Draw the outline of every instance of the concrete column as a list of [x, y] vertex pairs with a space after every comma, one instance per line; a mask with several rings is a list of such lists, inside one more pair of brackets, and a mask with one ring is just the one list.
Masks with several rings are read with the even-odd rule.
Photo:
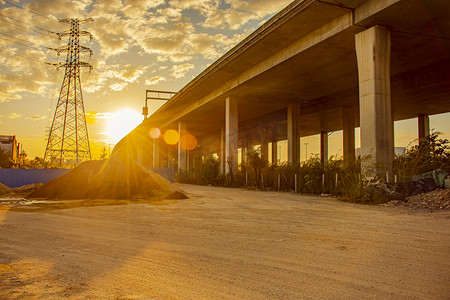
[[[225, 160], [231, 160], [234, 174], [238, 169], [238, 102], [236, 98], [231, 96], [226, 98], [225, 103], [225, 115], [226, 119], [225, 126]], [[226, 167], [227, 173], [231, 173], [227, 162]]]
[[355, 120], [354, 109], [351, 107], [343, 107], [343, 145], [344, 163], [344, 167], [348, 168], [354, 165], [355, 159]]
[[264, 139], [263, 142], [261, 144], [261, 158], [267, 161], [268, 161], [268, 144]]
[[226, 166], [225, 147], [225, 130], [222, 126], [221, 131], [220, 144], [221, 142], [220, 149], [220, 157], [219, 155], [220, 163], [220, 174], [224, 175], [226, 172]]
[[275, 166], [278, 164], [277, 157], [278, 159], [278, 146], [276, 141], [273, 141], [272, 144], [272, 165]]
[[183, 146], [187, 145], [186, 134], [187, 132], [186, 127], [186, 123], [181, 121], [179, 121], [178, 126], [178, 131], [180, 138], [179, 142], [178, 143], [178, 170], [187, 171], [188, 169], [188, 154], [186, 149], [183, 149], [182, 144]]
[[320, 135], [320, 151], [321, 163], [323, 164], [328, 162], [328, 155], [329, 157], [328, 150], [328, 133], [326, 132], [321, 132]]
[[300, 105], [298, 102], [288, 103], [287, 116], [287, 126], [288, 148], [288, 162], [295, 166], [299, 165], [300, 161], [300, 130], [299, 125], [300, 109]]
[[418, 129], [419, 143], [424, 140], [428, 138], [430, 133], [429, 122], [429, 116], [427, 115], [419, 115], [418, 118]]
[[159, 159], [159, 139], [153, 139], [153, 152], [152, 167], [154, 168], [158, 168], [160, 164]]
[[202, 168], [202, 156], [200, 152], [201, 151], [195, 151], [197, 152], [195, 157], [194, 160], [194, 164], [195, 174], [198, 175], [199, 175]]
[[364, 176], [377, 176], [384, 178], [387, 171], [391, 171], [392, 167], [393, 151], [393, 126], [391, 110], [390, 65], [390, 53], [391, 45], [390, 32], [383, 26], [376, 25], [368, 29], [359, 33], [355, 37], [355, 42], [358, 66], [359, 86], [360, 124], [362, 168], [362, 172]]
[[174, 168], [175, 166], [173, 159], [174, 157], [173, 150], [173, 146], [171, 145], [165, 145], [164, 147], [166, 150], [166, 157], [165, 157], [167, 161], [166, 165], [162, 167]]

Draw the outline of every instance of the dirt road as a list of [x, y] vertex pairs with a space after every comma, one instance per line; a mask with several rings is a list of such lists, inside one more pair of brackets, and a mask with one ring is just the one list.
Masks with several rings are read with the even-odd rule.
[[364, 206], [340, 202], [331, 198], [307, 197], [292, 193], [262, 192], [234, 189], [181, 185], [191, 199], [179, 200], [166, 200], [149, 204], [73, 208], [53, 211], [20, 212], [0, 210], [0, 299], [42, 298], [105, 299], [278, 299], [450, 299], [450, 212], [413, 212], [397, 207]]

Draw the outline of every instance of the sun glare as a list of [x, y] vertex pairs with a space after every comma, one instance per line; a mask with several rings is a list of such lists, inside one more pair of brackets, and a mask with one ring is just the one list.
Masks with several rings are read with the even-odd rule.
[[117, 143], [125, 136], [137, 126], [142, 122], [142, 117], [139, 112], [129, 109], [124, 109], [113, 113], [109, 119], [107, 125], [107, 133], [114, 143]]

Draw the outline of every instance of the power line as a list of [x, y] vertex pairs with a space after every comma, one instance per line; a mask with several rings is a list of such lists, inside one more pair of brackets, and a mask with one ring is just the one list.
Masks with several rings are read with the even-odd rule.
[[0, 36], [0, 39], [2, 39], [13, 43], [27, 47], [33, 49], [37, 50], [42, 51], [42, 49], [38, 48], [25, 44], [19, 42], [6, 38]]
[[[18, 23], [21, 23], [27, 25], [27, 26], [20, 25], [6, 19], [4, 19], [0, 18], [0, 21], [6, 22], [12, 24], [16, 26], [30, 30], [39, 34], [43, 34], [48, 36], [50, 37], [54, 37], [49, 34], [46, 34], [48, 33], [46, 32], [56, 34], [54, 32], [35, 26], [31, 25], [27, 23], [10, 17], [5, 16], [1, 14], [0, 13], [0, 17], [7, 18], [11, 19]], [[29, 28], [32, 27], [39, 29], [40, 31]], [[41, 31], [45, 31], [46, 33], [42, 32]]]
[[45, 62], [41, 60], [37, 60], [29, 57], [20, 55], [15, 53], [13, 54], [11, 51], [10, 54], [6, 53], [6, 55], [9, 55], [11, 57], [19, 57], [23, 58], [36, 62], [41, 63], [45, 63]]
[[21, 6], [14, 3], [12, 3], [6, 0], [3, 0], [4, 2], [16, 7], [32, 13], [45, 18], [53, 21], [57, 21], [56, 17], [55, 19], [54, 17], [53, 19], [47, 16], [41, 14], [35, 11], [28, 9], [25, 8]]
[[54, 50], [45, 46], [39, 45], [37, 45], [33, 43], [26, 40], [9, 35], [5, 34], [0, 32], [0, 36], [1, 35], [14, 39], [27, 43], [28, 43], [34, 46], [32, 46], [25, 44], [16, 41], [3, 38], [3, 39], [8, 40], [11, 42], [25, 46], [31, 48], [35, 48], [41, 50], [39, 47], [41, 47], [45, 48], [49, 50]]

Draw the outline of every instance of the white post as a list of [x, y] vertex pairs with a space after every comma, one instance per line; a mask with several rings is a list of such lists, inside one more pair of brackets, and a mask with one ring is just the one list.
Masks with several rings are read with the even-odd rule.
[[245, 185], [247, 188], [248, 184], [248, 175], [246, 171], [245, 176]]
[[280, 190], [281, 185], [281, 181], [280, 174], [278, 174], [278, 190]]
[[322, 187], [324, 191], [325, 188], [325, 174], [322, 174]]
[[262, 188], [264, 188], [264, 174], [261, 174]]
[[295, 174], [295, 192], [297, 192], [297, 174]]

